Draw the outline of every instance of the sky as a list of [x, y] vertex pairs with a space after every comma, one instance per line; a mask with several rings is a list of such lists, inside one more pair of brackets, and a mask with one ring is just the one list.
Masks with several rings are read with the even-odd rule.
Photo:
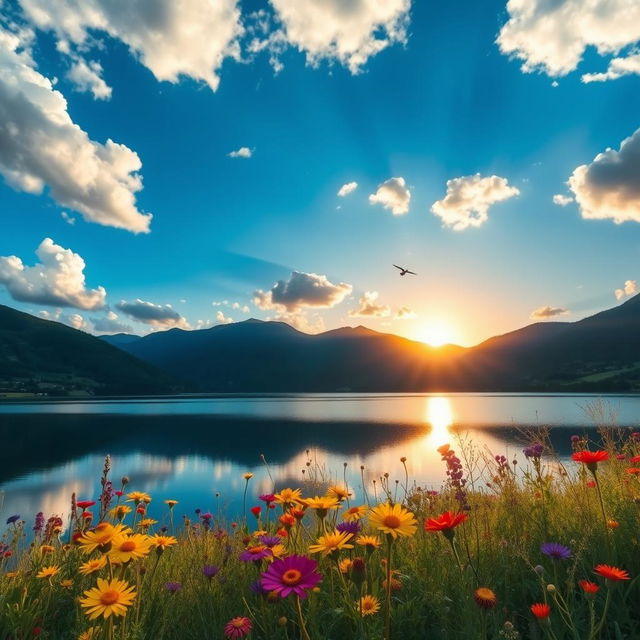
[[[251, 317], [285, 321], [307, 333], [358, 325], [431, 343], [471, 345], [536, 321], [574, 321], [625, 301], [638, 290], [640, 243], [640, 4], [633, 0], [523, 0], [443, 3], [391, 0], [0, 0], [0, 303], [95, 334], [203, 328]], [[418, 274], [401, 276], [394, 263]]]

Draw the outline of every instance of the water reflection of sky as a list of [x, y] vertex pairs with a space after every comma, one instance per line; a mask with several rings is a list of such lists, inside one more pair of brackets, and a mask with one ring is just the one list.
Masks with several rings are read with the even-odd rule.
[[[149, 492], [155, 497], [150, 513], [159, 519], [165, 513], [163, 499], [179, 499], [176, 515], [192, 515], [195, 508], [239, 514], [246, 470], [255, 474], [248, 489], [251, 497], [274, 490], [266, 467], [260, 462], [260, 453], [265, 452], [275, 486], [300, 485], [314, 469], [330, 481], [341, 481], [345, 462], [347, 479], [356, 501], [362, 499], [361, 464], [369, 494], [384, 472], [390, 473], [392, 487], [396, 479], [404, 484], [404, 469], [400, 460], [405, 455], [411, 480], [420, 485], [437, 488], [444, 478], [444, 467], [436, 448], [462, 434], [486, 453], [518, 455], [522, 446], [509, 427], [542, 424], [593, 426], [594, 409], [609, 420], [615, 415], [618, 424], [638, 425], [640, 397], [611, 397], [601, 402], [586, 396], [545, 396], [432, 395], [347, 397], [314, 396], [170, 400], [123, 402], [111, 401], [0, 405], [0, 424], [4, 444], [0, 459], [11, 473], [0, 486], [0, 518], [16, 513], [28, 518], [40, 510], [47, 514], [67, 515], [71, 492], [81, 499], [97, 498], [104, 453], [112, 452], [112, 479], [116, 485], [122, 475], [130, 476], [132, 488]], [[30, 456], [23, 469], [10, 450], [12, 440], [23, 456]], [[105, 418], [117, 434], [104, 443], [101, 438]], [[170, 426], [166, 430], [154, 416], [170, 417]], [[64, 425], [72, 431], [52, 439]], [[569, 431], [563, 429], [562, 439], [567, 442]], [[139, 427], [147, 419], [151, 426]]]

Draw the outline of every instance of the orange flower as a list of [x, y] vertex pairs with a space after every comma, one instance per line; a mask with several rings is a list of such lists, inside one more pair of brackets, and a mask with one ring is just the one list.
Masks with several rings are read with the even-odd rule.
[[286, 513], [279, 517], [279, 519], [280, 523], [286, 527], [291, 527], [295, 525], [296, 521], [296, 519], [291, 515], [287, 513]]
[[607, 526], [611, 529], [615, 529], [619, 527], [619, 522], [613, 519], [608, 519], [607, 522]]
[[492, 608], [496, 605], [497, 599], [496, 594], [490, 589], [486, 587], [480, 587], [473, 592], [474, 599], [479, 606], [483, 608], [488, 609]]
[[581, 588], [585, 594], [594, 594], [598, 592], [600, 588], [597, 584], [587, 580], [580, 580], [578, 583]]
[[454, 533], [453, 529], [463, 522], [468, 519], [468, 515], [463, 513], [452, 514], [452, 513], [448, 511], [437, 518], [430, 518], [425, 521], [424, 527], [426, 531], [435, 532], [442, 532], [446, 537], [451, 538], [453, 537]]
[[546, 620], [550, 616], [551, 610], [550, 605], [543, 603], [536, 603], [531, 605], [530, 609], [534, 616], [539, 620]]
[[632, 468], [627, 468], [626, 471], [627, 473], [636, 475], [640, 474], [640, 468], [636, 467], [630, 467]]
[[615, 581], [622, 581], [630, 579], [628, 572], [613, 566], [601, 564], [602, 565], [597, 565], [594, 569], [595, 573], [608, 580]]

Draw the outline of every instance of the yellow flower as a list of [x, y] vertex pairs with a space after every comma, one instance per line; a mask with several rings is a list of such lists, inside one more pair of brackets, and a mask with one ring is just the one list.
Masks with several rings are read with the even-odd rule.
[[149, 538], [151, 545], [157, 549], [161, 549], [163, 550], [167, 547], [175, 545], [178, 542], [176, 538], [172, 536], [156, 535]]
[[70, 589], [73, 585], [73, 580], [67, 579], [63, 580], [61, 580], [60, 585], [64, 588]]
[[265, 530], [256, 530], [258, 531], [254, 531], [252, 535], [254, 538], [258, 538], [258, 537], [267, 535], [269, 533]]
[[354, 506], [347, 509], [343, 514], [343, 520], [348, 521], [356, 521], [363, 517], [368, 510], [368, 505], [361, 505], [359, 506]]
[[278, 544], [271, 547], [272, 555], [273, 553], [273, 558], [278, 558], [286, 554], [286, 549], [284, 545], [282, 544]]
[[147, 528], [155, 524], [157, 524], [157, 520], [155, 520], [151, 518], [146, 518], [141, 520], [138, 524], [139, 526], [143, 528]]
[[329, 488], [327, 492], [327, 496], [333, 497], [340, 501], [342, 501], [352, 495], [346, 488], [336, 485]]
[[345, 558], [338, 563], [339, 569], [341, 573], [346, 574], [348, 573], [350, 566], [351, 568], [352, 561], [351, 559]]
[[115, 544], [112, 547], [108, 554], [111, 561], [115, 563], [123, 563], [146, 556], [150, 552], [151, 541], [148, 536], [141, 534], [132, 534], [121, 539]]
[[19, 572], [17, 571], [10, 571], [12, 572], [7, 572], [5, 573], [5, 577], [10, 579], [13, 578], [17, 577], [19, 574]]
[[249, 472], [243, 474], [243, 478], [248, 481], [250, 479], [253, 477], [253, 473]]
[[109, 516], [119, 520], [123, 520], [126, 515], [132, 511], [131, 507], [127, 505], [122, 504], [112, 508], [109, 512]]
[[128, 501], [133, 501], [136, 505], [142, 502], [147, 503], [145, 504], [151, 503], [152, 499], [149, 494], [143, 492], [135, 491], [127, 494]]
[[317, 543], [309, 547], [309, 553], [320, 553], [324, 556], [328, 555], [333, 552], [337, 552], [343, 549], [352, 549], [353, 545], [347, 542], [352, 538], [352, 534], [347, 532], [340, 532], [336, 530], [332, 533], [326, 534], [318, 539]]
[[131, 605], [137, 596], [133, 586], [129, 586], [127, 582], [116, 579], [109, 581], [98, 577], [97, 586], [84, 592], [85, 598], [80, 600], [81, 607], [86, 609], [85, 613], [92, 620], [97, 618], [102, 615], [106, 619], [112, 615], [117, 616], [124, 616], [127, 612], [127, 607]]
[[279, 504], [285, 504], [285, 505], [297, 503], [301, 497], [301, 489], [296, 489], [286, 488], [275, 494], [275, 502]]
[[100, 627], [94, 626], [81, 633], [78, 637], [78, 640], [95, 640], [99, 637], [100, 631]]
[[360, 535], [356, 540], [356, 544], [366, 547], [368, 551], [372, 551], [380, 547], [382, 543], [377, 536], [365, 535]]
[[54, 551], [54, 546], [44, 544], [40, 546], [40, 550], [43, 554], [48, 553], [53, 553]]
[[97, 549], [102, 552], [106, 552], [110, 549], [112, 545], [117, 543], [130, 530], [121, 524], [115, 525], [104, 522], [96, 526], [94, 530], [85, 532], [79, 540], [79, 544], [85, 553], [91, 553]]
[[97, 571], [105, 567], [107, 563], [105, 556], [98, 557], [100, 558], [92, 559], [80, 565], [78, 571], [83, 575], [88, 575]]
[[388, 503], [381, 503], [372, 510], [369, 515], [369, 521], [370, 525], [384, 533], [391, 535], [394, 539], [399, 536], [413, 536], [417, 529], [417, 522], [413, 514], [398, 503], [392, 505]]
[[305, 505], [309, 508], [325, 512], [330, 509], [336, 509], [340, 507], [340, 505], [337, 498], [330, 496], [324, 496], [320, 497], [316, 496], [317, 497], [302, 499], [300, 500], [301, 504]]
[[36, 574], [36, 578], [50, 578], [54, 576], [59, 573], [60, 567], [56, 565], [44, 567]]
[[379, 612], [380, 608], [380, 601], [375, 596], [369, 595], [365, 595], [356, 601], [356, 605], [362, 616], [371, 615]]
[[176, 505], [178, 504], [178, 501], [173, 499], [169, 499], [164, 501], [168, 506], [171, 509]]

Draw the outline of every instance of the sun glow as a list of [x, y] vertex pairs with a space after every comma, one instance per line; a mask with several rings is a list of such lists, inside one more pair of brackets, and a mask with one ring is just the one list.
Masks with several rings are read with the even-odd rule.
[[449, 427], [453, 424], [453, 412], [449, 398], [443, 397], [430, 397], [427, 399], [426, 418], [431, 427], [431, 432], [427, 435], [426, 440], [431, 450], [435, 450], [438, 446], [447, 443], [450, 439]]
[[455, 341], [452, 328], [451, 326], [443, 323], [430, 323], [421, 327], [417, 333], [417, 339], [433, 347], [439, 347]]

